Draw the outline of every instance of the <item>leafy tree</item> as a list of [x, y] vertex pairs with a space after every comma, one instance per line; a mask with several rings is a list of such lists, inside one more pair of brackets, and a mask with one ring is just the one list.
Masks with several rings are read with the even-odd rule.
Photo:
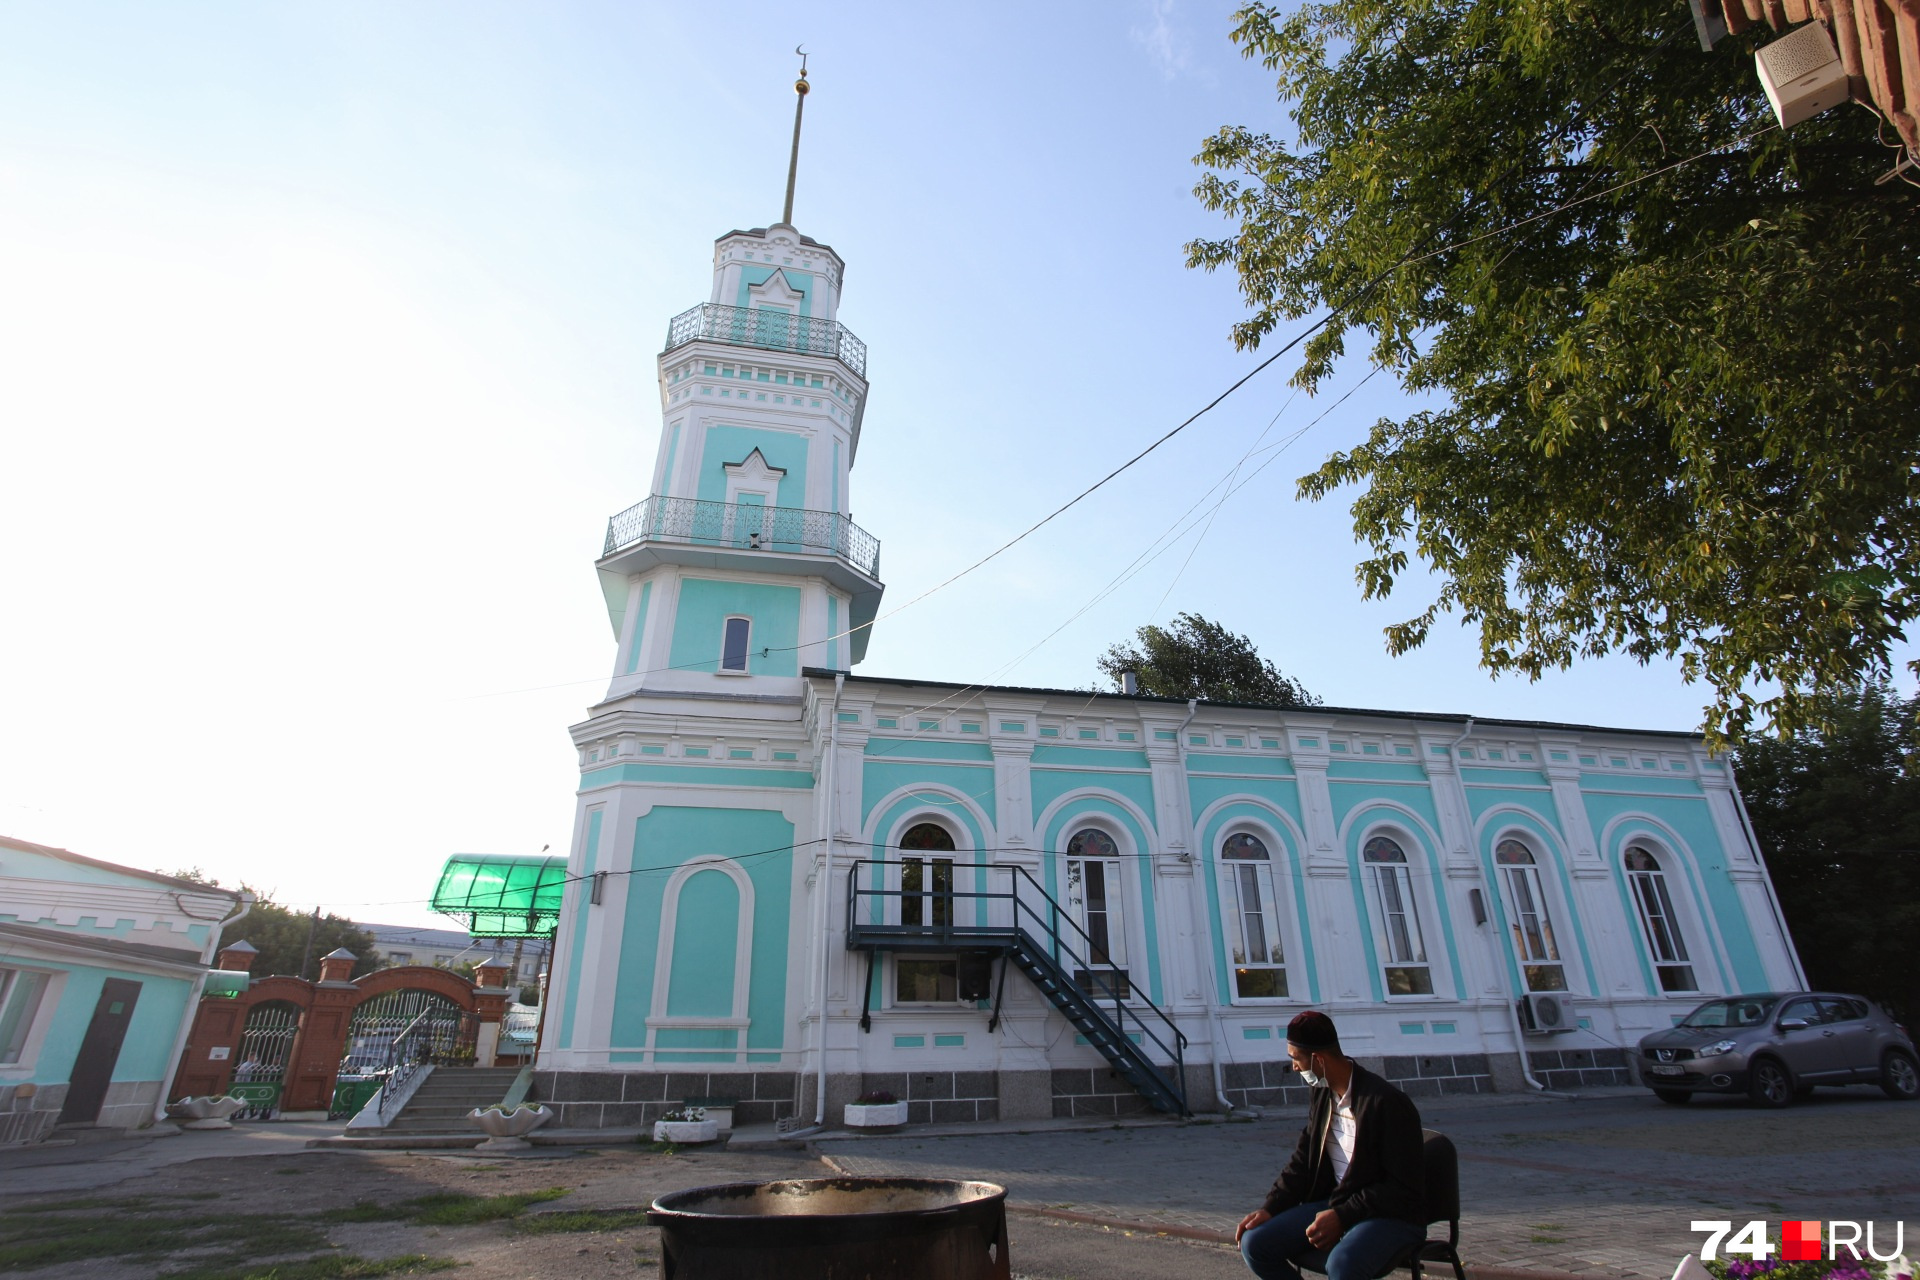
[[[259, 951], [251, 970], [255, 976], [290, 975], [317, 978], [319, 958], [342, 946], [357, 956], [351, 975], [357, 978], [378, 968], [380, 956], [373, 936], [350, 920], [330, 913], [320, 914], [316, 925], [313, 914], [295, 911], [272, 901], [269, 894], [242, 883], [241, 888], [256, 895], [257, 900], [247, 915], [223, 929], [220, 947], [245, 940]], [[220, 884], [196, 867], [173, 873], [178, 877], [216, 886]], [[307, 956], [306, 971], [301, 973], [302, 954]], [[310, 948], [307, 942], [309, 928], [313, 929]]]
[[1317, 705], [1322, 701], [1257, 654], [1251, 641], [1197, 615], [1182, 612], [1167, 629], [1147, 624], [1136, 631], [1137, 646], [1126, 643], [1113, 644], [1095, 663], [1118, 687], [1125, 672], [1135, 672], [1142, 692], [1160, 696], [1293, 707]]
[[1811, 984], [1820, 988], [1862, 993], [1883, 1000], [1902, 1014], [1912, 1029], [1920, 1017], [1920, 972], [1909, 959], [1912, 938], [1920, 935], [1920, 732], [1916, 727], [1920, 698], [1902, 701], [1881, 685], [1830, 698], [1819, 714], [1830, 728], [1750, 741], [1734, 756], [1742, 791], [1783, 910]]
[[1281, 324], [1330, 308], [1331, 320], [1307, 344], [1298, 384], [1323, 383], [1354, 329], [1370, 335], [1370, 360], [1445, 405], [1378, 422], [1366, 444], [1332, 456], [1298, 486], [1312, 500], [1357, 485], [1350, 512], [1367, 554], [1356, 574], [1366, 597], [1387, 597], [1415, 555], [1437, 572], [1437, 596], [1385, 634], [1392, 654], [1418, 647], [1443, 612], [1477, 625], [1484, 666], [1531, 676], [1606, 652], [1679, 658], [1686, 676], [1709, 684], [1708, 734], [1735, 740], [1760, 721], [1790, 732], [1836, 692], [1884, 675], [1903, 625], [1920, 612], [1920, 413], [1920, 223], [1913, 186], [1873, 181], [1891, 167], [1866, 112], [1848, 105], [1781, 132], [1763, 99], [1750, 54], [1764, 26], [1702, 53], [1680, 0], [1323, 0], [1288, 12], [1253, 2], [1236, 12], [1232, 40], [1275, 72], [1293, 138], [1229, 126], [1204, 143], [1199, 199], [1237, 224], [1231, 236], [1189, 243], [1189, 266], [1234, 270], [1253, 314], [1232, 329], [1237, 346], [1255, 348]]

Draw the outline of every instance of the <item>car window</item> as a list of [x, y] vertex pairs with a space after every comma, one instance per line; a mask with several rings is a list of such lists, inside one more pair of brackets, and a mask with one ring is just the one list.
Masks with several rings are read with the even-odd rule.
[[1782, 1009], [1779, 1016], [1781, 1021], [1792, 1019], [1801, 1019], [1813, 1025], [1823, 1021], [1817, 1001], [1811, 998], [1800, 998], [1788, 1002]]
[[1842, 997], [1823, 998], [1822, 1003], [1826, 1011], [1826, 1020], [1830, 1022], [1852, 1021], [1864, 1018], [1868, 1012], [1864, 1002]]
[[1766, 1019], [1768, 1001], [1755, 999], [1712, 1000], [1697, 1008], [1682, 1021], [1683, 1026], [1700, 1028], [1743, 1027], [1759, 1025]]

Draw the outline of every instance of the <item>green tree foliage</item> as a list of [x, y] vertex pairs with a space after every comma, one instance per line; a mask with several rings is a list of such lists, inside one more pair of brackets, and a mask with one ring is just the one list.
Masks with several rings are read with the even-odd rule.
[[1276, 72], [1292, 138], [1230, 126], [1204, 143], [1199, 198], [1237, 224], [1231, 236], [1190, 243], [1189, 265], [1235, 271], [1253, 314], [1232, 330], [1237, 346], [1254, 348], [1281, 323], [1340, 308], [1307, 345], [1298, 383], [1321, 384], [1355, 329], [1370, 335], [1370, 359], [1445, 406], [1378, 423], [1364, 445], [1333, 455], [1298, 487], [1315, 500], [1351, 485], [1363, 594], [1384, 598], [1416, 556], [1437, 572], [1437, 596], [1385, 633], [1390, 653], [1418, 647], [1444, 612], [1478, 626], [1483, 665], [1533, 677], [1584, 656], [1678, 657], [1686, 676], [1709, 684], [1708, 733], [1736, 740], [1761, 721], [1789, 731], [1833, 693], [1886, 673], [1891, 644], [1920, 609], [1920, 413], [1920, 213], [1912, 185], [1873, 182], [1892, 166], [1868, 113], [1851, 104], [1781, 132], [1762, 97], [1750, 52], [1770, 34], [1763, 26], [1702, 53], [1683, 0], [1327, 0], [1289, 11], [1254, 2], [1236, 13], [1233, 41]]
[[[243, 883], [240, 887], [258, 898], [247, 915], [223, 929], [220, 945], [224, 947], [245, 940], [259, 951], [251, 970], [254, 976], [290, 975], [317, 978], [319, 958], [342, 946], [357, 956], [351, 975], [356, 978], [376, 969], [380, 958], [374, 937], [348, 919], [328, 913], [321, 914], [316, 925], [312, 913], [302, 913], [273, 902], [269, 895]], [[197, 868], [174, 872], [177, 877], [214, 885], [220, 884]], [[305, 974], [300, 971], [303, 953], [308, 953], [308, 928], [314, 929]]]
[[1135, 631], [1137, 644], [1121, 643], [1113, 645], [1095, 661], [1098, 669], [1119, 687], [1124, 672], [1135, 672], [1141, 692], [1159, 696], [1292, 707], [1319, 705], [1320, 700], [1258, 655], [1251, 641], [1195, 614], [1182, 613], [1166, 629], [1148, 624]]
[[1819, 712], [1828, 729], [1750, 741], [1736, 752], [1735, 761], [1741, 789], [1798, 951], [1814, 987], [1870, 995], [1901, 1012], [1911, 1029], [1920, 1030], [1920, 969], [1911, 960], [1912, 939], [1920, 935], [1920, 730], [1915, 729], [1920, 699], [1900, 700], [1878, 685], [1829, 699]]

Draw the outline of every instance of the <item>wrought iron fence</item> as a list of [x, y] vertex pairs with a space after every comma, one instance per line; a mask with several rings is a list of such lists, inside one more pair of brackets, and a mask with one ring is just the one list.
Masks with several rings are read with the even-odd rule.
[[671, 350], [687, 342], [703, 338], [738, 346], [825, 356], [836, 359], [863, 378], [866, 374], [867, 350], [865, 344], [839, 323], [807, 317], [780, 310], [736, 307], [709, 303], [692, 308], [672, 318], [665, 349]]
[[879, 541], [840, 513], [752, 504], [733, 504], [656, 495], [610, 518], [603, 556], [645, 540], [748, 550], [836, 555], [869, 577], [878, 578]]

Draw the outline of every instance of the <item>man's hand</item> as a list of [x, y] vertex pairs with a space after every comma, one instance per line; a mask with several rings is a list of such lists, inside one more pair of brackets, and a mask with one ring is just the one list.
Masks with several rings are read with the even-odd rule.
[[1320, 1212], [1307, 1227], [1305, 1234], [1308, 1241], [1313, 1247], [1324, 1252], [1332, 1248], [1345, 1232], [1336, 1212], [1330, 1208]]
[[1238, 1225], [1235, 1235], [1236, 1246], [1244, 1234], [1270, 1220], [1272, 1215], [1263, 1209], [1258, 1209], [1245, 1216]]

